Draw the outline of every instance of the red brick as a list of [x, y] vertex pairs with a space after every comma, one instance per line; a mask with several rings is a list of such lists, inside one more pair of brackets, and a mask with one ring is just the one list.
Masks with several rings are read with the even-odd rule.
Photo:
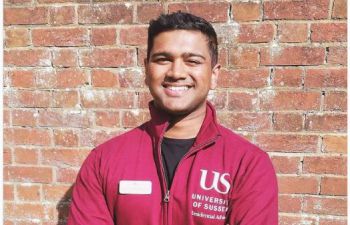
[[57, 182], [65, 183], [69, 183], [71, 184], [75, 182], [76, 181], [76, 177], [79, 171], [79, 170], [77, 167], [76, 169], [70, 168], [61, 168], [56, 171], [57, 176]]
[[4, 8], [4, 24], [7, 25], [15, 25], [20, 24], [18, 25], [43, 24], [47, 24], [48, 22], [48, 9], [45, 7], [33, 7], [29, 8]]
[[89, 115], [85, 112], [87, 111], [73, 110], [69, 111], [55, 110], [40, 110], [39, 112], [38, 123], [39, 126], [56, 127], [70, 127], [85, 128], [90, 126], [91, 124], [89, 117]]
[[32, 145], [50, 145], [50, 132], [48, 129], [38, 128], [13, 128], [14, 134], [14, 142], [15, 144]]
[[50, 185], [43, 185], [43, 199], [47, 201], [62, 201], [62, 196], [66, 200], [70, 198], [71, 198], [72, 190], [72, 189], [71, 185], [52, 184], [48, 184]]
[[12, 125], [17, 126], [35, 126], [36, 124], [36, 111], [34, 110], [28, 109], [30, 110], [24, 109], [14, 109], [11, 111], [12, 119]]
[[259, 49], [255, 48], [245, 48], [239, 47], [237, 48], [233, 48], [230, 52], [230, 64], [238, 68], [247, 68], [258, 67], [259, 65]]
[[96, 124], [97, 126], [108, 127], [119, 127], [120, 125], [120, 113], [118, 112], [112, 112], [100, 111], [96, 111], [95, 114], [95, 118]]
[[32, 35], [33, 45], [36, 46], [85, 46], [88, 44], [89, 38], [88, 34], [88, 30], [84, 28], [40, 28], [36, 29], [32, 29]]
[[126, 91], [120, 92], [113, 91], [107, 90], [109, 91], [97, 90], [86, 90], [88, 91], [83, 91], [81, 94], [81, 102], [83, 107], [88, 108], [119, 108], [117, 109], [124, 108], [132, 108], [134, 104], [134, 93], [130, 92], [124, 92]]
[[211, 90], [213, 91], [209, 91], [207, 99], [211, 102], [211, 103], [217, 110], [221, 110], [226, 108], [227, 96], [227, 94], [225, 90], [224, 91], [218, 90]]
[[23, 164], [34, 165], [38, 164], [39, 156], [39, 152], [38, 150], [34, 148], [22, 147], [18, 147], [14, 149], [14, 161], [18, 164]]
[[76, 50], [72, 49], [57, 49], [53, 51], [53, 61], [52, 59], [53, 66], [58, 67], [76, 67], [78, 64], [78, 55]]
[[232, 129], [239, 131], [265, 131], [270, 130], [271, 124], [271, 122], [270, 115], [266, 113], [219, 113], [218, 116], [219, 121], [225, 126]]
[[318, 192], [318, 178], [316, 177], [311, 177], [299, 176], [295, 177], [291, 176], [279, 176], [278, 179], [278, 183], [279, 193], [286, 194], [317, 194]]
[[[12, 164], [12, 149], [8, 147], [3, 147], [3, 164], [6, 165]], [[11, 140], [6, 139], [6, 135], [5, 133], [4, 136], [4, 143], [11, 142], [13, 141]], [[5, 130], [4, 130], [4, 133], [7, 131]]]
[[118, 71], [118, 79], [121, 87], [124, 88], [141, 88], [145, 87], [145, 77], [144, 72], [140, 69], [127, 69], [125, 70], [123, 69]]
[[15, 4], [22, 5], [30, 3], [32, 3], [33, 0], [5, 0], [4, 2], [5, 4], [3, 5], [11, 4]]
[[36, 78], [35, 76], [36, 87], [39, 89], [50, 89], [57, 88], [57, 82], [56, 70], [52, 68], [48, 68], [44, 69], [39, 69], [34, 71]]
[[259, 3], [249, 2], [240, 2], [236, 3], [233, 3], [232, 6], [232, 11], [233, 19], [236, 21], [246, 22], [247, 21], [255, 21], [259, 20], [261, 15], [260, 13], [260, 9], [261, 5]]
[[281, 174], [297, 174], [299, 170], [299, 165], [301, 161], [302, 160], [298, 157], [284, 156], [272, 156], [271, 159], [275, 169], [276, 173]]
[[333, 6], [332, 14], [332, 18], [343, 19], [347, 18], [347, 1], [345, 0], [335, 0]]
[[321, 215], [346, 215], [347, 211], [347, 203], [346, 198], [325, 198], [309, 196], [305, 196], [304, 199], [304, 212], [309, 213]]
[[324, 106], [324, 110], [338, 111], [342, 111], [346, 112], [347, 110], [347, 92], [338, 91], [334, 91], [332, 92], [326, 92], [325, 95]]
[[318, 149], [318, 136], [314, 135], [303, 135], [283, 134], [259, 134], [256, 138], [256, 144], [266, 151], [281, 152], [316, 152]]
[[139, 48], [138, 46], [137, 51], [137, 66], [145, 68], [144, 67], [144, 61], [147, 57], [146, 49], [144, 48]]
[[81, 56], [82, 56], [81, 63], [82, 61], [81, 66], [90, 67], [111, 67], [130, 66], [134, 65], [134, 57], [136, 56], [136, 52], [131, 49], [119, 49], [115, 48], [109, 49], [102, 49], [94, 48], [96, 49], [82, 51]]
[[260, 94], [260, 108], [263, 110], [320, 110], [320, 104], [321, 94], [317, 92], [293, 91], [283, 91], [267, 90], [263, 90]]
[[169, 4], [168, 9], [169, 9], [169, 13], [176, 12], [180, 10], [184, 12], [189, 12], [195, 15], [205, 18], [207, 21], [212, 22], [224, 22], [228, 21], [228, 17], [229, 5], [227, 2], [208, 2], [210, 3], [204, 2], [198, 2], [194, 3], [173, 3]]
[[325, 49], [321, 47], [307, 47], [293, 46], [291, 47], [281, 47], [269, 49], [265, 48], [266, 49], [261, 49], [261, 65], [274, 65], [272, 66], [281, 65], [323, 65], [325, 60]]
[[[36, 1], [41, 4], [50, 3], [48, 4], [53, 3], [68, 3], [73, 1], [71, 0], [38, 0]], [[78, 1], [74, 1], [77, 2], [84, 2], [84, 0], [76, 0]]]
[[299, 213], [295, 215], [280, 215], [279, 218], [279, 225], [300, 225], [304, 224], [311, 225], [317, 225], [317, 219], [314, 217], [309, 217], [305, 215]]
[[61, 70], [57, 70], [56, 77], [57, 75], [57, 87], [60, 88], [73, 88], [82, 86], [87, 83], [88, 83], [88, 76], [86, 73], [86, 71], [78, 69], [59, 69]]
[[81, 146], [86, 147], [93, 148], [98, 145], [99, 145], [115, 136], [125, 132], [125, 130], [121, 131], [108, 132], [106, 129], [90, 129], [88, 130], [84, 130], [84, 132], [81, 132], [79, 139], [80, 145]]
[[148, 30], [147, 27], [130, 27], [128, 28], [122, 28], [120, 31], [120, 43], [124, 45], [144, 46], [148, 45], [147, 44], [147, 34]]
[[223, 67], [229, 66], [228, 65], [228, 60], [229, 50], [225, 47], [220, 48], [219, 46], [218, 53], [218, 63]]
[[10, 110], [8, 110], [4, 109], [3, 112], [3, 126], [5, 127], [9, 127], [11, 124], [11, 115]]
[[149, 102], [154, 99], [153, 98], [149, 91], [145, 91], [147, 92], [139, 92], [138, 104], [138, 108], [144, 109], [148, 109], [149, 103]]
[[286, 1], [268, 1], [264, 2], [264, 19], [270, 19], [268, 20], [279, 19], [288, 19], [301, 20], [322, 19], [326, 19], [328, 16], [329, 0], [306, 0], [298, 1], [288, 0]]
[[319, 223], [319, 225], [347, 225], [347, 219], [345, 218], [346, 219], [330, 218], [320, 218]]
[[39, 185], [27, 184], [20, 184], [16, 186], [17, 194], [17, 198], [21, 201], [40, 201], [40, 196], [41, 194], [40, 187]]
[[137, 22], [142, 23], [149, 23], [150, 20], [153, 19], [157, 18], [160, 14], [164, 12], [162, 3], [152, 3], [146, 2], [148, 3], [142, 3], [137, 6]]
[[306, 42], [308, 38], [308, 25], [305, 23], [283, 23], [278, 25], [279, 31], [279, 41], [283, 43], [284, 42], [291, 43]]
[[303, 128], [303, 116], [302, 114], [288, 113], [275, 113], [273, 117], [273, 129], [277, 131], [281, 131], [294, 132], [301, 131]]
[[334, 64], [347, 65], [347, 48], [345, 47], [340, 47], [337, 46], [333, 47], [329, 47], [328, 49], [327, 60], [327, 64]]
[[311, 24], [311, 41], [314, 42], [346, 42], [347, 40], [347, 24], [345, 23], [314, 23], [316, 24]]
[[347, 137], [345, 136], [334, 136], [326, 135], [328, 136], [324, 136], [323, 141], [322, 148], [324, 152], [335, 153], [347, 153]]
[[99, 69], [94, 69], [96, 70], [92, 70], [92, 85], [95, 87], [117, 87], [119, 86], [119, 82], [117, 76], [114, 71], [105, 70]]
[[13, 106], [22, 107], [36, 107], [40, 108], [43, 107], [49, 107], [50, 103], [50, 98], [51, 100], [52, 95], [50, 91], [45, 91], [33, 90], [35, 91], [29, 90], [19, 90], [15, 92], [13, 92], [12, 100], [13, 102]]
[[332, 87], [347, 87], [347, 69], [343, 68], [329, 68], [325, 69], [308, 69], [306, 70], [305, 81], [305, 87], [310, 88]]
[[312, 115], [307, 115], [305, 123], [305, 129], [308, 131], [314, 131], [333, 132], [346, 132], [347, 124], [347, 116], [344, 114], [330, 114], [314, 115], [310, 114]]
[[75, 15], [75, 11], [74, 6], [55, 6], [51, 8], [50, 9], [49, 13], [50, 13], [49, 21], [51, 25], [59, 26], [60, 25], [66, 25], [75, 23], [76, 19]]
[[240, 27], [240, 31], [238, 37], [238, 42], [243, 43], [264, 43], [272, 41], [274, 34], [274, 25], [270, 23], [264, 23], [260, 24], [242, 24]]
[[305, 156], [303, 162], [303, 173], [325, 174], [327, 174], [346, 175], [347, 170], [346, 157], [334, 156], [326, 156], [322, 157], [314, 156]]
[[303, 72], [301, 69], [297, 68], [277, 68], [275, 71], [275, 73], [273, 79], [273, 84], [274, 86], [283, 87], [301, 87], [302, 85], [302, 76]]
[[279, 212], [298, 213], [300, 213], [302, 209], [302, 197], [297, 196], [283, 195], [279, 195]]
[[45, 183], [49, 183], [53, 181], [53, 173], [52, 168], [46, 167], [38, 167], [18, 166], [5, 166], [4, 169], [4, 181], [13, 181], [24, 182]]
[[[40, 219], [45, 217], [45, 209], [42, 203], [35, 204], [33, 203], [6, 203], [4, 209], [5, 207], [4, 212], [7, 217], [16, 219], [16, 221], [19, 220], [27, 219], [31, 221], [37, 219], [41, 220]], [[26, 224], [30, 225], [34, 225], [28, 221]], [[19, 224], [19, 223], [16, 222], [16, 224]], [[21, 224], [21, 225], [25, 225], [23, 224]]]
[[54, 130], [53, 134], [54, 136], [54, 142], [55, 146], [73, 147], [78, 145], [78, 134], [73, 130]]
[[140, 111], [139, 109], [135, 109], [137, 110], [128, 111], [124, 111], [122, 114], [122, 127], [127, 128], [132, 128], [140, 125], [150, 119], [149, 112]]
[[89, 154], [90, 150], [71, 149], [49, 148], [47, 149], [43, 149], [41, 152], [41, 157], [42, 162], [44, 165], [61, 167], [67, 167], [67, 165], [75, 167], [80, 167], [87, 156]]
[[12, 50], [4, 51], [4, 66], [13, 66], [17, 67], [26, 66], [51, 66], [51, 56], [49, 50], [39, 49], [26, 49], [24, 50]]
[[248, 92], [234, 92], [228, 94], [228, 110], [241, 111], [243, 110], [252, 111], [257, 108], [257, 103], [258, 98], [256, 93]]
[[328, 177], [322, 177], [321, 180], [321, 194], [324, 195], [337, 195], [346, 196], [347, 194], [347, 180], [346, 178]]
[[74, 107], [79, 103], [79, 101], [78, 92], [73, 90], [73, 91], [58, 90], [54, 90], [52, 99], [53, 107], [67, 108]]
[[14, 185], [12, 184], [4, 184], [3, 187], [3, 200], [8, 201], [13, 201], [14, 199]]
[[10, 28], [5, 30], [5, 45], [7, 48], [16, 47], [22, 47], [29, 46], [30, 44], [30, 37], [29, 30], [25, 28]]
[[127, 7], [123, 4], [95, 4], [91, 5], [78, 5], [78, 20], [79, 24], [126, 24], [132, 22], [133, 12], [133, 7]]
[[15, 70], [13, 71], [9, 71], [8, 74], [11, 84], [12, 87], [27, 88], [34, 87], [35, 85], [35, 76], [33, 71], [31, 70]]
[[267, 84], [267, 80], [269, 76], [269, 70], [267, 69], [258, 69], [236, 70], [227, 70], [223, 69], [220, 74], [219, 78], [218, 79], [218, 87], [223, 88], [261, 88], [266, 86]]
[[114, 28], [93, 28], [91, 32], [92, 32], [91, 37], [91, 43], [96, 46], [111, 45], [115, 45], [116, 43], [116, 29]]

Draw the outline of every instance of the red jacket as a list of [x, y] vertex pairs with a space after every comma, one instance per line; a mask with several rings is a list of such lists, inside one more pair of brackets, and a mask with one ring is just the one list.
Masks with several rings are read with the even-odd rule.
[[139, 127], [106, 142], [93, 150], [83, 164], [76, 180], [68, 221], [68, 225], [203, 225], [225, 225], [229, 224], [252, 225], [278, 225], [278, 210], [277, 203], [278, 195], [276, 177], [272, 164], [267, 154], [254, 145], [225, 128], [216, 123], [215, 109], [208, 102], [205, 119], [192, 147], [180, 162], [176, 170], [172, 185], [169, 191], [166, 183], [160, 152], [161, 141], [168, 124], [166, 115], [158, 111], [150, 104], [151, 115], [152, 119]]

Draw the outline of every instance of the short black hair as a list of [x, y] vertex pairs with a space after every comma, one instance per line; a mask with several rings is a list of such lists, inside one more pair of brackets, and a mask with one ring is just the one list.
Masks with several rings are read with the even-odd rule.
[[189, 13], [179, 11], [169, 14], [163, 14], [159, 16], [156, 20], [151, 20], [150, 25], [148, 29], [148, 37], [147, 56], [147, 60], [149, 60], [151, 50], [152, 50], [154, 39], [157, 35], [163, 32], [175, 30], [188, 30], [199, 31], [205, 35], [208, 39], [208, 47], [210, 52], [211, 58], [211, 62], [212, 66], [216, 65], [218, 58], [218, 47], [217, 34], [212, 26], [209, 22], [202, 18]]

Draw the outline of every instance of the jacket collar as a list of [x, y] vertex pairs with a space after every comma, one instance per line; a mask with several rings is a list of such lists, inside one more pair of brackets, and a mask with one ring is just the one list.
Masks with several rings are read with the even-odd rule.
[[[218, 128], [218, 124], [216, 118], [216, 114], [214, 106], [210, 102], [206, 101], [206, 114], [203, 122], [195, 141], [193, 147], [205, 144], [208, 140], [212, 140], [216, 138], [220, 133]], [[155, 143], [159, 143], [159, 141], [163, 136], [167, 127], [168, 127], [169, 123], [170, 116], [165, 112], [156, 108], [153, 101], [149, 102], [149, 107], [151, 119], [149, 123], [149, 127], [151, 134], [155, 139]]]

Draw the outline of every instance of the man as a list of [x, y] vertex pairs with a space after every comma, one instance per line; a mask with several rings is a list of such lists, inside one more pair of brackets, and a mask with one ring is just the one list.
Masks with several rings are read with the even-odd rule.
[[157, 20], [151, 21], [148, 33], [148, 43], [147, 56], [145, 60], [146, 82], [154, 99], [150, 104], [151, 120], [140, 126], [99, 146], [92, 151], [84, 163], [79, 173], [74, 189], [68, 224], [73, 225], [166, 225], [224, 225], [228, 224], [253, 225], [277, 225], [277, 190], [276, 177], [268, 155], [257, 147], [217, 123], [213, 106], [206, 100], [209, 90], [215, 88], [219, 74], [220, 66], [217, 62], [218, 56], [216, 33], [211, 25], [203, 19], [190, 14], [180, 12], [167, 15], [161, 15]]

